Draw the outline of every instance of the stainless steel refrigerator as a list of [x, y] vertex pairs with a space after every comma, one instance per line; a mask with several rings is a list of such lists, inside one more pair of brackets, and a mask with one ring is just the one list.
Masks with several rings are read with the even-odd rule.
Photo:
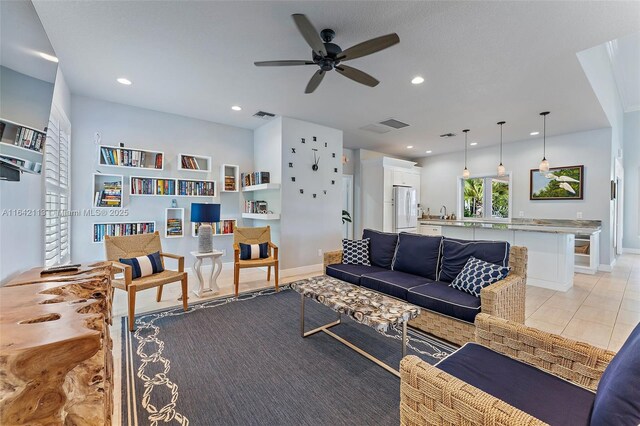
[[412, 187], [402, 186], [393, 186], [393, 232], [417, 232], [417, 204], [416, 189]]

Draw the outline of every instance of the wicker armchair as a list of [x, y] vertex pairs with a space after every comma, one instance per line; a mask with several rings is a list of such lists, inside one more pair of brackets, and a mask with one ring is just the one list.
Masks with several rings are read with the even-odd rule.
[[[135, 331], [135, 309], [136, 293], [142, 290], [157, 287], [156, 301], [160, 302], [164, 284], [180, 281], [182, 288], [182, 299], [184, 311], [188, 310], [188, 281], [187, 274], [184, 270], [184, 257], [162, 252], [161, 242], [157, 230], [155, 233], [113, 237], [105, 236], [104, 243], [107, 261], [111, 261], [113, 269], [112, 276], [119, 272], [123, 273], [123, 279], [112, 279], [112, 287], [124, 290], [128, 293], [128, 305], [129, 331]], [[177, 260], [178, 266], [178, 271], [166, 269], [162, 272], [133, 280], [131, 266], [120, 263], [118, 259], [138, 257], [149, 254], [159, 252], [164, 266], [164, 258], [171, 258]]]
[[[415, 356], [407, 356], [401, 362], [401, 397], [400, 412], [402, 425], [541, 425], [545, 423], [491, 395], [423, 361]], [[504, 355], [530, 365], [587, 389], [595, 390], [604, 371], [616, 353], [568, 339], [496, 317], [481, 313], [476, 318], [476, 342]]]
[[[270, 281], [272, 267], [274, 268], [275, 280], [275, 288], [277, 292], [279, 288], [279, 271], [278, 248], [271, 240], [270, 226], [253, 228], [247, 227], [235, 227], [234, 232], [234, 280], [235, 292], [236, 298], [239, 294], [239, 281], [240, 269], [258, 267], [267, 267], [267, 281]], [[240, 248], [239, 243], [250, 244], [261, 244], [259, 243], [268, 243], [269, 256], [263, 259], [245, 260], [240, 260]]]
[[[527, 247], [511, 246], [509, 257], [509, 264], [511, 271], [506, 278], [482, 289], [481, 294], [481, 312], [518, 323], [524, 323], [525, 317], [525, 303], [527, 263]], [[469, 342], [474, 340], [476, 325], [423, 309], [418, 317], [410, 322], [409, 325], [459, 345]], [[325, 252], [324, 259], [324, 269], [328, 265], [342, 262], [342, 251]]]

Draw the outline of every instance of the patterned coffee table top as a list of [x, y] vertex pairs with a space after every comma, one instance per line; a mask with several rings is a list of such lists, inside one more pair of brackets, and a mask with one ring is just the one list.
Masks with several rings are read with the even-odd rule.
[[291, 288], [307, 297], [311, 298], [338, 312], [348, 315], [356, 321], [385, 333], [391, 325], [399, 325], [417, 317], [420, 312], [420, 308], [414, 305], [384, 295], [375, 291], [326, 276], [318, 276], [291, 283]]

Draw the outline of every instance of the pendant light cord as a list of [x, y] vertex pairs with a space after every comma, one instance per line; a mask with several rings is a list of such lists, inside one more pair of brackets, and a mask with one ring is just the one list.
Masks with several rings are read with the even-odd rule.
[[543, 115], [543, 159], [546, 159], [546, 115], [547, 114]]

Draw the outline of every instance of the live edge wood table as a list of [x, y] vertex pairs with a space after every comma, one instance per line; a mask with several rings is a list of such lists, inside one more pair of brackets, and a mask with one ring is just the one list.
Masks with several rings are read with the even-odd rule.
[[[341, 323], [341, 314], [345, 314], [357, 322], [370, 327], [380, 332], [386, 332], [391, 327], [402, 327], [402, 357], [406, 356], [407, 334], [407, 322], [420, 315], [420, 308], [416, 306], [395, 298], [327, 276], [319, 276], [291, 283], [291, 287], [301, 295], [301, 334], [303, 338], [322, 331], [400, 378], [399, 371], [391, 367], [377, 358], [334, 333], [328, 329]], [[311, 298], [338, 313], [337, 320], [305, 332], [304, 317], [305, 298]]]
[[0, 425], [111, 425], [113, 392], [112, 372], [113, 368], [112, 345], [108, 327], [111, 322], [111, 307], [112, 295], [110, 263], [83, 264], [78, 271], [40, 275], [41, 268], [31, 269], [0, 288]]

